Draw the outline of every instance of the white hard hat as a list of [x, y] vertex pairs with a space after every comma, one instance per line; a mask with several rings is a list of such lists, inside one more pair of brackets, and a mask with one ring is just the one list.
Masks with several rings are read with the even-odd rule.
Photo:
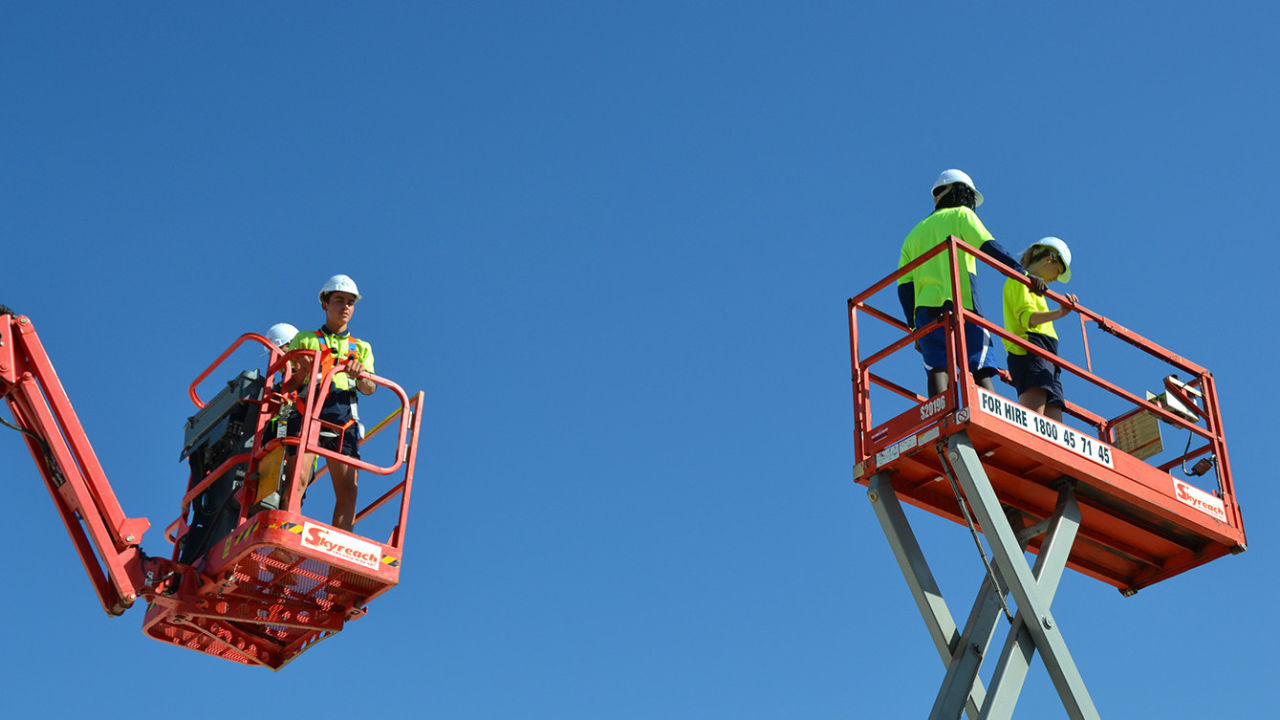
[[357, 301], [362, 298], [355, 283], [350, 277], [344, 274], [338, 274], [329, 278], [322, 287], [320, 293], [320, 298], [323, 302], [323, 297], [326, 293], [333, 292], [345, 292], [354, 295]]
[[1059, 275], [1058, 280], [1065, 283], [1069, 281], [1071, 277], [1071, 251], [1065, 242], [1056, 237], [1049, 236], [1042, 238], [1027, 248], [1028, 252], [1037, 246], [1041, 246], [1053, 249], [1057, 253], [1061, 259], [1065, 268], [1063, 273]]
[[976, 200], [975, 207], [980, 206], [983, 202], [983, 194], [977, 190], [972, 180], [968, 174], [958, 169], [949, 169], [943, 171], [938, 177], [933, 186], [932, 190], [936, 191], [938, 188], [955, 183], [960, 183], [968, 187], [974, 191]]
[[277, 323], [269, 328], [266, 333], [266, 338], [278, 347], [282, 347], [291, 341], [298, 332], [296, 327], [288, 323]]

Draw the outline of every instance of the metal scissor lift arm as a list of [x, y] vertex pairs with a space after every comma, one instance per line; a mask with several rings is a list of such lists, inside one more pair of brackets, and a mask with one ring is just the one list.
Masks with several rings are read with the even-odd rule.
[[[1098, 713], [1049, 610], [1079, 526], [1080, 515], [1071, 482], [1060, 483], [1058, 507], [1046, 523], [1015, 529], [1013, 520], [1021, 524], [1019, 515], [1002, 507], [967, 436], [961, 431], [940, 442], [938, 447], [990, 544], [993, 565], [982, 585], [962, 633], [958, 629], [902, 509], [889, 473], [881, 472], [870, 478], [868, 496], [947, 671], [930, 715], [931, 720], [958, 718], [962, 712], [975, 719], [1011, 718], [1033, 655], [1038, 649], [1069, 716], [1075, 720], [1098, 720]], [[1008, 596], [1013, 595], [1018, 607], [988, 689], [977, 678]], [[1033, 568], [1028, 565], [1024, 551], [1030, 539], [1043, 531], [1044, 537]]]

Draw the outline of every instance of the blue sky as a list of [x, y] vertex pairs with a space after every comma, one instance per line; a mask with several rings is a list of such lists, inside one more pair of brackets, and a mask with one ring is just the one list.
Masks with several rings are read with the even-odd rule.
[[[6, 245], [0, 300], [34, 320], [127, 512], [153, 522], [143, 548], [160, 555], [187, 476], [178, 462], [189, 382], [239, 334], [285, 320], [306, 328], [322, 321], [314, 293], [336, 271], [353, 275], [364, 293], [352, 329], [374, 345], [379, 373], [427, 394], [428, 408], [401, 584], [361, 618], [275, 676], [161, 645], [140, 634], [141, 608], [113, 620], [102, 614], [21, 441], [0, 435], [12, 520], [0, 715], [22, 717], [49, 710], [120, 718], [150, 708], [201, 718], [278, 702], [294, 713], [457, 718], [894, 718], [926, 715], [943, 672], [861, 488], [849, 480], [853, 454], [845, 300], [893, 269], [903, 235], [929, 210], [928, 187], [942, 168], [965, 168], [988, 199], [980, 216], [1011, 251], [1051, 233], [1072, 244], [1073, 290], [1084, 304], [1214, 370], [1251, 549], [1129, 597], [1073, 572], [1066, 575], [1053, 609], [1098, 707], [1105, 717], [1266, 717], [1273, 709], [1276, 577], [1271, 409], [1259, 360], [1278, 349], [1258, 321], [1274, 311], [1267, 226], [1277, 162], [1273, 3], [1198, 4], [882, 3], [2, 3], [0, 13], [0, 214]], [[954, 613], [964, 615], [982, 572], [963, 527], [914, 514]], [[1034, 664], [1018, 717], [1065, 717], [1040, 662]], [[993, 316], [999, 286], [984, 291]]]

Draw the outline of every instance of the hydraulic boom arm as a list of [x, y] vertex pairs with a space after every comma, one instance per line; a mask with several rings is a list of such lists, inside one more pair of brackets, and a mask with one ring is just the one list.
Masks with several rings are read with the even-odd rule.
[[0, 305], [0, 395], [6, 402], [15, 422], [0, 421], [21, 432], [105, 610], [114, 616], [123, 613], [145, 589], [149, 561], [138, 547], [150, 523], [145, 518], [126, 518], [30, 320]]

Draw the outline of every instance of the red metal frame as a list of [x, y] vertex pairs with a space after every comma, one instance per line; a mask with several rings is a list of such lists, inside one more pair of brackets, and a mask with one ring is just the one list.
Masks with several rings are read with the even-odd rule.
[[145, 589], [146, 563], [138, 545], [149, 526], [147, 519], [126, 517], [86, 436], [67, 395], [28, 317], [5, 315], [0, 317], [0, 393], [7, 403], [17, 426], [23, 429], [26, 443], [105, 610], [114, 616], [123, 613]]
[[[238, 338], [225, 350], [189, 385], [188, 394], [193, 403], [199, 409], [205, 408], [205, 403], [198, 395], [197, 388], [202, 383], [229, 357], [246, 342], [256, 342], [265, 348], [270, 354], [269, 367], [274, 368], [280, 367], [280, 360], [283, 354], [282, 350], [264, 336], [254, 333], [246, 333]], [[292, 374], [292, 368], [285, 364], [282, 369], [284, 373], [282, 383], [287, 383]]]
[[[1028, 279], [952, 236], [915, 261], [884, 278], [848, 302], [855, 431], [856, 479], [864, 485], [879, 470], [892, 473], [894, 488], [911, 504], [961, 523], [959, 504], [945, 478], [946, 461], [935, 452], [934, 445], [954, 432], [968, 431], [1002, 502], [1036, 522], [1051, 515], [1057, 495], [1053, 487], [1063, 475], [1075, 479], [1083, 516], [1080, 534], [1068, 565], [1129, 593], [1227, 554], [1246, 549], [1242, 517], [1234, 490], [1219, 404], [1211, 372], [1101, 315], [1049, 291], [1047, 297], [1072, 307], [1080, 316], [1086, 356], [1086, 369], [1050, 354], [962, 306], [959, 289], [960, 257], [966, 252], [1002, 274], [1029, 285]], [[1085, 459], [1044, 437], [984, 410], [979, 402], [982, 392], [968, 374], [964, 327], [970, 322], [1062, 367], [1065, 371], [1132, 405], [1131, 411], [1110, 420], [1069, 402], [1066, 413], [1095, 429], [1086, 442], [1104, 446], [1114, 460], [1111, 467]], [[1186, 420], [1094, 374], [1085, 321], [1193, 378], [1187, 384], [1202, 393], [1202, 405], [1173, 385], [1168, 388], [1202, 415], [1200, 424]], [[868, 302], [916, 267], [940, 253], [949, 254], [954, 311], [915, 331]], [[935, 398], [926, 398], [874, 373], [873, 367], [940, 326], [946, 334], [949, 389]], [[1114, 441], [1113, 424], [1129, 415], [1145, 411], [1204, 440], [1202, 445], [1157, 467], [1105, 445]], [[1168, 471], [1188, 460], [1207, 455], [1214, 457], [1218, 486], [1215, 492], [1199, 495], [1189, 481], [1175, 479]], [[859, 344], [859, 319], [872, 317], [905, 335], [864, 358]], [[913, 408], [877, 424], [872, 417], [871, 386], [883, 387], [916, 403]], [[1049, 433], [1048, 420], [1027, 411], [1025, 421]], [[1015, 416], [1014, 402], [1000, 406]]]
[[[309, 388], [325, 383], [318, 392], [310, 388], [299, 437], [262, 443], [263, 426], [285, 401], [273, 382], [278, 374], [287, 383], [291, 373], [289, 360], [313, 350], [283, 353], [263, 337], [252, 333], [241, 336], [190, 385], [189, 394], [197, 408], [204, 406], [195, 389], [244, 343], [253, 341], [269, 349], [271, 358], [252, 451], [231, 457], [183, 495], [181, 516], [166, 528], [165, 537], [176, 545], [171, 559], [145, 556], [139, 545], [149, 521], [124, 514], [28, 317], [0, 315], [0, 390], [24, 438], [105, 610], [119, 615], [141, 596], [149, 604], [142, 628], [150, 637], [233, 661], [278, 669], [315, 643], [341, 630], [346, 621], [362, 616], [370, 601], [398, 584], [424, 401], [421, 391], [411, 398], [396, 383], [375, 375], [364, 376], [394, 394], [401, 405], [369, 434], [370, 438], [398, 419], [395, 461], [384, 468], [318, 448], [319, 422], [317, 417], [334, 370], [318, 378], [319, 361], [313, 362]], [[256, 464], [280, 442], [379, 475], [403, 474], [402, 479], [355, 515], [358, 523], [399, 496], [396, 524], [385, 543], [339, 530], [300, 514], [302, 463], [294, 463], [289, 492], [280, 509], [252, 513]], [[246, 484], [235, 493], [240, 504], [239, 525], [190, 566], [179, 562], [176, 544], [188, 531], [186, 516], [192, 502], [227, 470], [246, 463]]]

